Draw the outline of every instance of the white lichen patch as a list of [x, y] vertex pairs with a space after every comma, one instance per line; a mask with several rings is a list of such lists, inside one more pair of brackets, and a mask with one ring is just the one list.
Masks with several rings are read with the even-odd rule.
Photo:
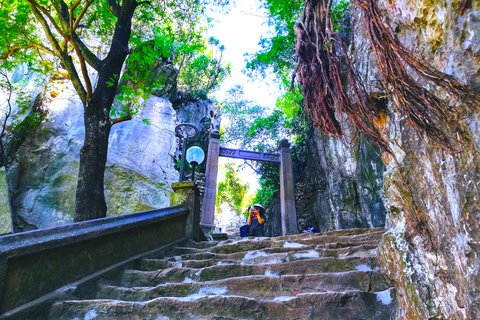
[[89, 310], [85, 315], [84, 320], [91, 320], [97, 317], [98, 315], [95, 309], [91, 309], [93, 310]]
[[306, 246], [303, 244], [292, 242], [285, 241], [284, 245], [282, 246], [285, 248], [300, 248]]
[[249, 251], [243, 258], [242, 260], [244, 261], [247, 260], [255, 259], [255, 258], [263, 256], [267, 256], [268, 254], [266, 252], [262, 251]]
[[378, 266], [372, 269], [372, 267], [366, 265], [366, 264], [362, 264], [360, 265], [355, 267], [356, 272], [357, 271], [361, 271], [366, 272], [380, 270], [380, 266], [379, 268]]
[[203, 287], [205, 288], [201, 288], [198, 292], [187, 296], [186, 298], [198, 298], [203, 296], [216, 295], [223, 295], [227, 293], [228, 291], [226, 287]]
[[295, 253], [294, 256], [296, 259], [311, 258], [319, 258], [320, 256], [318, 252], [314, 250], [308, 250], [310, 251]]
[[376, 292], [377, 300], [378, 301], [382, 302], [382, 304], [387, 305], [391, 304], [391, 303], [393, 299], [392, 299], [390, 294], [390, 290], [387, 289], [387, 290], [379, 292]]
[[188, 277], [185, 277], [184, 281], [181, 283], [195, 283], [196, 281]]
[[266, 270], [264, 275], [268, 277], [275, 277], [279, 275], [279, 273], [277, 272], [272, 272], [270, 268]]
[[281, 297], [276, 297], [272, 300], [275, 301], [283, 302], [292, 300], [296, 298], [295, 296], [279, 296]]

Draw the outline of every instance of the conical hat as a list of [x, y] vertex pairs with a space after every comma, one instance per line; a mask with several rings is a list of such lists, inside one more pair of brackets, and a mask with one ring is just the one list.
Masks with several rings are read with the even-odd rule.
[[254, 204], [253, 206], [255, 207], [259, 207], [260, 209], [261, 214], [264, 215], [266, 214], [266, 210], [265, 209], [262, 205], [258, 204]]

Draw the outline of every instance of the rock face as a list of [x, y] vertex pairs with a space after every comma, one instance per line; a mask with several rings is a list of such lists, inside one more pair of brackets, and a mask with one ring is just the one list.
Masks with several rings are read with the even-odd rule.
[[377, 262], [375, 250], [384, 229], [358, 229], [338, 231], [322, 234], [305, 234], [274, 238], [261, 238], [233, 239], [220, 242], [187, 243], [185, 247], [179, 247], [166, 258], [143, 259], [140, 270], [125, 270], [118, 281], [101, 281], [96, 295], [79, 300], [60, 302], [53, 306], [49, 316], [49, 320], [72, 319], [221, 319], [360, 319], [390, 319], [395, 313], [395, 291], [380, 271]]
[[5, 168], [1, 167], [0, 170], [0, 235], [7, 234], [12, 232], [12, 224], [10, 208], [10, 203], [8, 193], [8, 187], [6, 177], [6, 173]]
[[[83, 107], [72, 87], [63, 85], [62, 89], [58, 91], [59, 83], [53, 83], [42, 100], [48, 122], [43, 122], [40, 128], [29, 130], [22, 139], [7, 168], [8, 185], [10, 189], [14, 228], [15, 232], [52, 227], [73, 222], [76, 187], [78, 177], [79, 153], [83, 143], [84, 134], [83, 121]], [[213, 105], [209, 102], [186, 103], [183, 109], [176, 112], [167, 98], [150, 95], [138, 113], [134, 115], [132, 120], [113, 125], [111, 130], [105, 179], [105, 192], [107, 204], [107, 215], [116, 215], [168, 206], [170, 201], [171, 183], [178, 181], [178, 173], [174, 168], [178, 150], [174, 129], [179, 120], [191, 113], [189, 121], [198, 126], [213, 120]], [[211, 126], [203, 125], [207, 131]], [[203, 108], [197, 108], [200, 103]], [[166, 92], [171, 95], [171, 90]]]
[[[75, 207], [75, 194], [78, 175], [78, 155], [83, 142], [84, 131], [83, 124], [83, 107], [73, 92], [66, 90], [48, 104], [48, 122], [43, 124], [39, 130], [32, 131], [18, 151], [18, 156], [9, 167], [8, 175], [12, 193], [12, 209], [18, 220], [15, 226], [17, 231], [40, 228], [46, 228], [73, 222], [73, 215]], [[108, 209], [108, 215], [115, 215], [161, 207], [169, 205], [170, 184], [177, 176], [172, 160], [175, 150], [174, 128], [176, 115], [168, 99], [151, 96], [145, 103], [145, 107], [130, 121], [119, 123], [112, 127], [109, 144], [109, 151], [105, 176], [106, 198]], [[143, 123], [142, 119], [149, 119], [150, 125]]]
[[[394, 153], [394, 157], [382, 154], [367, 142], [348, 141], [349, 146], [315, 132], [309, 143], [310, 152], [305, 177], [297, 186], [297, 210], [301, 221], [317, 224], [321, 230], [338, 229], [347, 227], [372, 226], [386, 222], [386, 231], [378, 253], [383, 271], [394, 280], [397, 289], [398, 319], [480, 319], [480, 232], [479, 203], [480, 189], [480, 118], [478, 113], [466, 114], [464, 123], [470, 132], [474, 144], [465, 146], [462, 152], [452, 155], [438, 148], [428, 146], [412, 127], [392, 107], [392, 103], [384, 98], [379, 98], [378, 103], [384, 104], [388, 110], [384, 125], [384, 132]], [[480, 5], [476, 2], [460, 16], [459, 1], [393, 0], [378, 2], [383, 21], [389, 23], [396, 36], [405, 46], [443, 72], [454, 76], [480, 93], [480, 19]], [[371, 97], [385, 97], [386, 93], [379, 84], [382, 80], [370, 42], [361, 9], [351, 2], [351, 17], [350, 57]], [[456, 108], [464, 107], [441, 91], [440, 96], [451, 99], [449, 103]], [[417, 80], [414, 70], [409, 70]], [[354, 132], [346, 136], [357, 136]], [[349, 130], [347, 121], [344, 126]]]
[[[396, 112], [389, 112], [386, 127], [390, 143], [395, 153], [396, 161], [391, 157], [384, 157], [386, 167], [384, 187], [384, 196], [387, 209], [387, 231], [380, 246], [379, 255], [382, 268], [394, 281], [397, 289], [398, 319], [480, 319], [480, 263], [479, 202], [480, 164], [479, 149], [480, 135], [478, 114], [469, 114], [465, 121], [475, 142], [459, 154], [451, 155], [439, 149], [427, 146], [411, 127]], [[480, 90], [478, 72], [480, 64], [478, 53], [480, 41], [479, 4], [473, 2], [473, 8], [466, 10], [462, 17], [458, 12], [458, 2], [449, 0], [441, 2], [425, 1], [393, 1], [379, 1], [381, 13], [390, 24], [401, 42], [421, 57], [425, 58], [439, 70], [453, 75], [476, 90]], [[369, 48], [361, 12], [354, 8], [352, 15], [354, 59], [356, 66], [364, 71], [370, 70], [362, 77], [371, 81], [365, 85], [372, 87], [375, 80], [380, 78]], [[372, 88], [372, 96], [376, 93]]]
[[325, 231], [339, 229], [377, 227], [382, 227], [385, 223], [386, 210], [383, 203], [383, 179], [384, 167], [378, 148], [364, 139], [360, 139], [357, 145], [353, 147], [346, 146], [343, 142], [327, 137], [315, 129], [314, 133], [308, 142], [309, 150], [304, 177], [297, 186], [296, 202], [297, 208], [298, 224], [301, 228], [305, 222], [318, 227], [320, 231]]

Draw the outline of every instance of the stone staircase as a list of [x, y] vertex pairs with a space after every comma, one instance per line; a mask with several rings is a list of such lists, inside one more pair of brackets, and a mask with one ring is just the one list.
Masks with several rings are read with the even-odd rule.
[[162, 259], [144, 259], [140, 270], [125, 270], [117, 281], [99, 281], [96, 299], [59, 302], [51, 308], [49, 320], [138, 319], [167, 320], [172, 319], [192, 320], [210, 319], [343, 319], [395, 319], [395, 290], [381, 273], [376, 256], [376, 248], [384, 229], [351, 229], [318, 234], [304, 234], [271, 238], [238, 238], [218, 242], [188, 243], [183, 247], [179, 247], [167, 257]]

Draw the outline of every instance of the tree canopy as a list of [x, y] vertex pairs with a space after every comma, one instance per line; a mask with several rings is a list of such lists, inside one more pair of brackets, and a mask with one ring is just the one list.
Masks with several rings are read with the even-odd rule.
[[[131, 119], [129, 114], [111, 112], [113, 101], [119, 90], [134, 103], [138, 96], [148, 94], [151, 87], [133, 91], [126, 86], [118, 88], [125, 60], [129, 57], [132, 67], [147, 73], [151, 64], [165, 59], [176, 66], [179, 71], [178, 85], [186, 90], [205, 95], [217, 85], [228, 71], [228, 66], [221, 66], [221, 46], [213, 39], [209, 42], [218, 48], [217, 54], [208, 51], [204, 34], [205, 28], [201, 26], [205, 8], [209, 4], [226, 5], [229, 1], [163, 0], [140, 1], [134, 0], [76, 0], [69, 2], [62, 0], [13, 0], [0, 2], [0, 31], [3, 35], [0, 40], [0, 67], [10, 70], [20, 63], [27, 63], [46, 72], [64, 69], [84, 106], [85, 140], [80, 155], [80, 168], [77, 188], [75, 220], [80, 221], [102, 217], [106, 215], [103, 181], [110, 129], [112, 124]], [[121, 116], [113, 122], [110, 115]], [[200, 77], [200, 70], [205, 68], [207, 72]], [[156, 85], [161, 85], [161, 78]]]

